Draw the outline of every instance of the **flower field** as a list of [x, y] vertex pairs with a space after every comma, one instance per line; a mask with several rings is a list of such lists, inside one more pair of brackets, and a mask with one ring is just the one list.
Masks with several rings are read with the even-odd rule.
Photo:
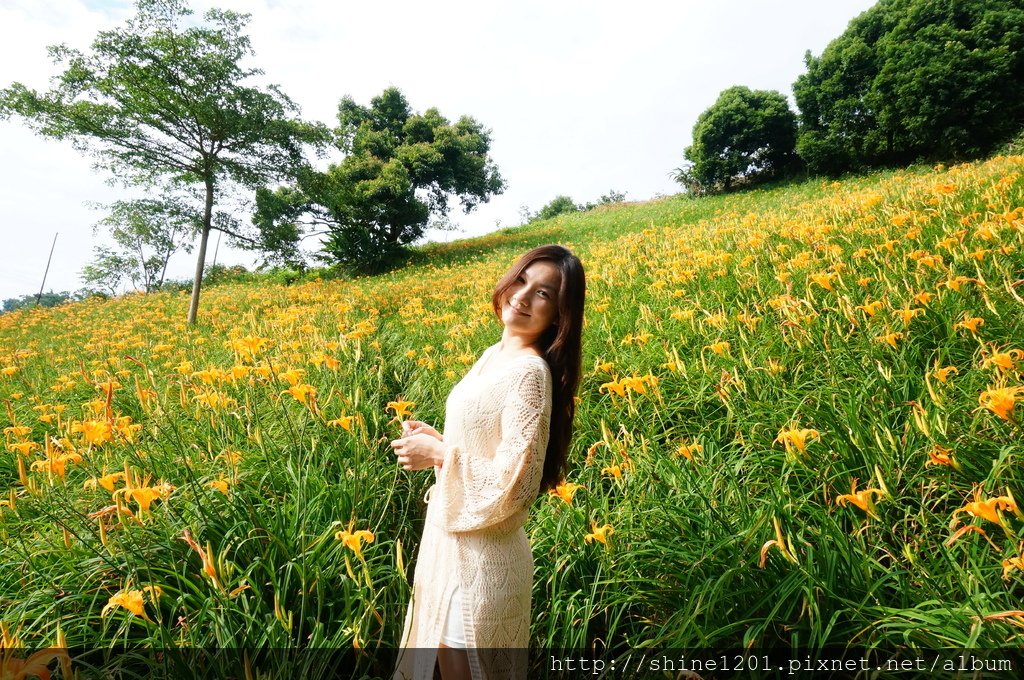
[[[18, 647], [115, 647], [345, 648], [364, 652], [362, 672], [375, 674], [371, 650], [394, 646], [401, 631], [431, 473], [398, 470], [389, 445], [408, 415], [441, 426], [446, 395], [484, 349], [501, 336], [489, 302], [491, 287], [518, 254], [535, 245], [560, 241], [580, 255], [589, 276], [583, 366], [569, 476], [555, 492], [536, 501], [528, 528], [535, 556], [533, 644], [541, 647], [771, 647], [1021, 647], [1024, 638], [1024, 347], [1024, 157], [997, 157], [986, 162], [881, 174], [696, 200], [679, 197], [602, 209], [424, 250], [419, 263], [382, 277], [287, 286], [223, 285], [205, 290], [197, 328], [184, 325], [188, 300], [184, 294], [138, 295], [0, 315], [0, 396], [5, 446], [0, 454], [0, 654]], [[41, 662], [75, 667], [74, 655]]]

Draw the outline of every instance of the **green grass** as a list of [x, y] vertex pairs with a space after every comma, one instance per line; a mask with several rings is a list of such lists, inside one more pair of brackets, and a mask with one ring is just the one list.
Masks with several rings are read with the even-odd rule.
[[[1024, 620], [1020, 614], [1024, 520], [1005, 500], [994, 522], [964, 510], [974, 499], [1024, 498], [1020, 403], [1003, 418], [984, 404], [986, 390], [1024, 385], [1020, 358], [1000, 369], [991, 358], [1024, 347], [1024, 157], [1008, 157], [948, 169], [916, 168], [828, 182], [814, 181], [703, 199], [680, 197], [603, 208], [463, 241], [421, 248], [409, 266], [384, 276], [296, 285], [222, 284], [205, 292], [199, 328], [185, 327], [186, 294], [164, 293], [17, 312], [0, 317], [0, 385], [5, 427], [30, 426], [25, 435], [10, 430], [0, 464], [0, 526], [0, 622], [25, 646], [54, 645], [58, 628], [72, 646], [391, 648], [401, 633], [430, 474], [399, 471], [387, 443], [399, 433], [386, 403], [409, 398], [417, 418], [442, 426], [445, 397], [473, 360], [501, 334], [489, 308], [491, 286], [520, 253], [540, 243], [561, 242], [579, 253], [589, 276], [584, 362], [569, 480], [582, 485], [571, 504], [549, 496], [537, 500], [527, 527], [535, 555], [533, 645], [605, 649], [726, 647], [1019, 648]], [[145, 513], [131, 494], [84, 483], [127, 467], [138, 485], [173, 484]], [[89, 446], [73, 422], [140, 424], [140, 431]], [[116, 592], [159, 585], [161, 597], [144, 605], [145, 618], [108, 604]], [[44, 447], [55, 439], [82, 459], [68, 459], [64, 476], [46, 469]], [[346, 528], [373, 532], [360, 557], [335, 537]], [[270, 345], [248, 357], [229, 344], [250, 335], [269, 339]], [[316, 389], [316, 409], [289, 395], [290, 380]], [[872, 487], [873, 514], [838, 499]], [[187, 528], [212, 563], [216, 584], [182, 536]], [[803, 450], [782, 441], [790, 428], [815, 430]], [[613, 393], [622, 378], [644, 378], [644, 392]], [[313, 677], [331, 672], [330, 659], [318, 656], [302, 673]], [[957, 466], [927, 464], [937, 445], [951, 452]], [[604, 523], [613, 527], [607, 544], [585, 538]], [[360, 655], [360, 672], [373, 676], [388, 670]], [[212, 391], [229, 400], [222, 409], [203, 405]], [[356, 417], [351, 431], [328, 424], [343, 415]], [[945, 384], [934, 375], [939, 366], [957, 367]], [[984, 320], [973, 332], [961, 323], [972, 316]], [[678, 453], [684, 444], [699, 444], [690, 459]], [[905, 323], [896, 310], [921, 309]]]

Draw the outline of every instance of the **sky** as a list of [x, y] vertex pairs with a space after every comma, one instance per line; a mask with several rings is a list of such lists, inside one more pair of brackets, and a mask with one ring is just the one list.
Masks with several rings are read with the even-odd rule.
[[[400, 89], [416, 112], [435, 107], [451, 121], [468, 114], [491, 130], [491, 156], [508, 184], [505, 191], [466, 216], [456, 205], [451, 216], [457, 232], [428, 231], [427, 240], [443, 241], [485, 234], [498, 228], [520, 224], [523, 207], [534, 212], [559, 194], [569, 195], [577, 204], [594, 201], [613, 190], [636, 202], [681, 191], [669, 175], [682, 164], [696, 119], [729, 86], [780, 91], [792, 100], [792, 84], [804, 70], [805, 51], [818, 55], [854, 18], [874, 4], [874, 0], [649, 0], [520, 0], [496, 4], [465, 0], [346, 2], [327, 0], [190, 0], [197, 17], [213, 6], [251, 14], [248, 33], [255, 55], [246, 64], [264, 70], [263, 82], [277, 84], [301, 109], [302, 118], [334, 125], [338, 101], [347, 94], [364, 105], [390, 85]], [[0, 120], [0, 245], [0, 300], [39, 292], [51, 247], [54, 251], [44, 289], [69, 292], [81, 288], [80, 270], [92, 259], [94, 246], [111, 242], [92, 227], [107, 214], [98, 206], [134, 196], [67, 142], [37, 137], [18, 119]], [[0, 88], [16, 82], [44, 91], [57, 70], [48, 57], [46, 46], [64, 43], [85, 50], [99, 31], [117, 26], [134, 14], [134, 4], [120, 0], [0, 0]], [[175, 254], [169, 267], [168, 278], [192, 279], [196, 252]], [[257, 255], [219, 245], [217, 263], [255, 266]], [[206, 262], [213, 262], [217, 233], [212, 236]]]

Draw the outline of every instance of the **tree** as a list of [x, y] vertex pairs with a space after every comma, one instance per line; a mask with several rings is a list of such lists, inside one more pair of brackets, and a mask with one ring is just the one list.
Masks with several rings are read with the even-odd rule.
[[[113, 252], [127, 270], [126, 276], [136, 285], [141, 283], [147, 293], [162, 287], [170, 257], [178, 250], [192, 251], [192, 239], [201, 226], [196, 219], [199, 213], [180, 198], [167, 198], [116, 202], [110, 206], [110, 214], [94, 227], [94, 232], [101, 226], [109, 228], [119, 251], [99, 252], [99, 259], [106, 260]], [[108, 268], [97, 261], [90, 275], [97, 275], [105, 270], [120, 271], [122, 267]]]
[[609, 205], [625, 201], [626, 196], [626, 192], [619, 192], [615, 190], [609, 190], [608, 194], [603, 194], [598, 200], [597, 202], [588, 202], [578, 207], [583, 211], [588, 211], [600, 206]]
[[794, 96], [800, 110], [801, 130], [797, 150], [813, 171], [834, 174], [879, 165], [903, 164], [917, 160], [957, 160], [985, 155], [1014, 136], [1024, 125], [1024, 8], [1018, 0], [883, 0], [851, 22], [845, 32], [827, 46], [820, 57], [805, 56], [807, 71], [794, 82]]
[[573, 212], [578, 212], [580, 209], [569, 196], [565, 195], [557, 196], [539, 210], [534, 219], [539, 220], [550, 219], [558, 215]]
[[107, 246], [95, 246], [94, 251], [94, 260], [82, 268], [80, 275], [87, 291], [98, 292], [112, 296], [116, 295], [121, 284], [126, 280], [130, 280], [137, 271], [136, 262], [130, 257]]
[[299, 240], [323, 227], [326, 240], [323, 249], [327, 257], [350, 269], [366, 273], [381, 272], [403, 256], [406, 245], [420, 239], [432, 215], [443, 219], [449, 213], [449, 201], [457, 196], [466, 214], [506, 186], [489, 155], [490, 136], [480, 123], [465, 115], [452, 125], [435, 107], [422, 114], [414, 113], [398, 88], [388, 88], [365, 108], [346, 95], [339, 104], [336, 145], [347, 156], [323, 172], [307, 171], [299, 174], [296, 183], [272, 191], [264, 189], [257, 192], [257, 208], [254, 223], [262, 230], [264, 247], [294, 257]]
[[[78, 149], [92, 153], [98, 167], [109, 169], [125, 183], [167, 188], [197, 187], [203, 194], [203, 208], [198, 216], [200, 241], [188, 321], [195, 324], [210, 229], [229, 230], [225, 224], [214, 224], [215, 205], [239, 186], [254, 187], [285, 178], [303, 163], [302, 143], [324, 140], [324, 130], [293, 118], [298, 108], [275, 85], [261, 89], [240, 84], [262, 71], [241, 67], [241, 61], [252, 53], [248, 37], [242, 34], [249, 15], [214, 9], [205, 14], [205, 25], [188, 25], [189, 10], [182, 0], [137, 0], [137, 15], [122, 27], [98, 33], [88, 53], [62, 45], [49, 48], [51, 59], [65, 70], [53, 79], [51, 91], [40, 94], [17, 82], [0, 92], [0, 115], [19, 115], [40, 135], [72, 141]], [[229, 231], [235, 238], [253, 240], [253, 236]]]
[[51, 290], [41, 295], [37, 294], [29, 294], [14, 298], [8, 298], [3, 301], [0, 313], [4, 313], [23, 308], [29, 308], [37, 306], [46, 308], [59, 305], [65, 302], [77, 300], [83, 298], [85, 294], [78, 294], [67, 291], [63, 291], [56, 293]]
[[723, 91], [714, 104], [699, 116], [693, 130], [693, 144], [685, 149], [684, 156], [692, 165], [679, 171], [675, 178], [680, 181], [695, 182], [706, 191], [720, 186], [727, 191], [738, 178], [753, 181], [770, 176], [783, 169], [795, 159], [796, 117], [789, 107], [785, 97], [776, 91], [752, 90], [743, 86], [734, 86]]

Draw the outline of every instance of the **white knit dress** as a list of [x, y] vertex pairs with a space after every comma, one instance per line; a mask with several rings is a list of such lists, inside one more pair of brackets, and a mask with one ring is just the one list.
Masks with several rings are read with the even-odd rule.
[[543, 358], [525, 354], [498, 368], [480, 375], [481, 366], [497, 347], [490, 347], [451, 392], [447, 400], [443, 435], [446, 451], [441, 468], [435, 468], [435, 483], [427, 493], [428, 507], [415, 570], [413, 593], [406, 617], [398, 664], [394, 676], [395, 680], [431, 680], [451, 595], [458, 586], [463, 600], [462, 613], [469, 662], [474, 680], [504, 678], [525, 678], [530, 621], [533, 557], [523, 526], [539, 489], [548, 440], [552, 399], [552, 376]]

